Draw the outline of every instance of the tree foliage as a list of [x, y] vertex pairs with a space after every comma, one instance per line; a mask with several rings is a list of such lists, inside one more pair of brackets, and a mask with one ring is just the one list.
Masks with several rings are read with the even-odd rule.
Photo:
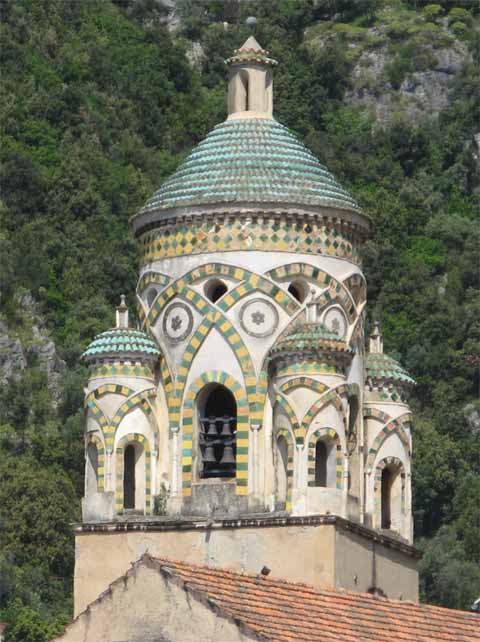
[[[133, 297], [136, 278], [136, 252], [128, 219], [198, 141], [225, 116], [225, 59], [250, 33], [243, 23], [248, 14], [258, 19], [256, 36], [281, 63], [275, 73], [276, 118], [296, 131], [355, 196], [373, 219], [373, 236], [363, 250], [369, 289], [369, 319], [382, 318], [387, 350], [401, 358], [418, 383], [412, 401], [416, 417], [414, 449], [414, 506], [417, 536], [425, 554], [422, 564], [423, 599], [464, 609], [480, 590], [478, 571], [480, 442], [478, 395], [480, 299], [478, 293], [478, 167], [471, 138], [478, 128], [478, 2], [404, 1], [271, 0], [245, 3], [183, 0], [177, 3], [182, 25], [174, 36], [164, 27], [165, 10], [154, 0], [89, 0], [83, 3], [54, 0], [3, 0], [0, 25], [2, 78], [0, 177], [2, 187], [0, 247], [1, 320], [25, 334], [15, 295], [24, 288], [33, 293], [67, 369], [60, 403], [54, 408], [43, 370], [35, 363], [0, 391], [0, 610], [9, 627], [7, 640], [46, 640], [70, 609], [73, 554], [69, 523], [79, 517], [79, 499], [83, 493], [82, 394], [85, 372], [78, 364], [79, 356], [94, 334], [112, 325], [112, 309], [122, 291]], [[437, 38], [440, 47], [459, 37], [471, 55], [452, 84], [448, 108], [415, 122], [399, 117], [382, 127], [365, 111], [344, 100], [351, 86], [355, 52], [369, 42], [365, 30], [373, 24], [384, 34], [373, 41], [387, 42], [391, 58], [385, 73], [394, 89], [408, 74], [435, 64], [425, 52]], [[201, 70], [189, 66], [186, 54], [193, 39], [200, 43], [206, 55]], [[321, 47], [311, 47], [307, 33], [321, 33]]]

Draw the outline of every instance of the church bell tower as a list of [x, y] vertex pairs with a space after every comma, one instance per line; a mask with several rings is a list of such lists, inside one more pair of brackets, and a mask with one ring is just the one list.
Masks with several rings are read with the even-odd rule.
[[413, 381], [397, 362], [384, 353], [380, 329], [375, 325], [366, 352], [364, 323], [367, 289], [359, 251], [369, 233], [370, 220], [347, 191], [290, 130], [273, 117], [273, 70], [277, 62], [251, 37], [226, 62], [229, 72], [228, 119], [214, 128], [131, 220], [142, 258], [136, 293], [139, 327], [130, 327], [124, 301], [118, 309], [116, 327], [96, 337], [83, 356], [91, 371], [86, 397], [86, 479], [83, 523], [77, 525], [76, 612], [145, 551], [188, 561], [256, 571], [266, 564], [280, 577], [365, 591], [379, 589], [390, 596], [417, 599], [416, 552], [412, 544], [411, 491], [411, 417], [406, 399]]

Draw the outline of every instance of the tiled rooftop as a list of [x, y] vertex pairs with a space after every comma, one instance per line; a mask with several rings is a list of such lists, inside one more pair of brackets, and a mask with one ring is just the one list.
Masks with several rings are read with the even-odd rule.
[[366, 365], [367, 377], [374, 380], [394, 380], [401, 381], [407, 384], [415, 384], [414, 379], [410, 377], [406, 370], [401, 365], [401, 364], [392, 357], [384, 353], [367, 353]]
[[305, 584], [293, 583], [281, 579], [192, 565], [164, 559], [151, 560], [157, 565], [160, 571], [183, 582], [186, 590], [198, 591], [223, 614], [233, 618], [253, 631], [262, 639], [281, 642], [305, 641], [312, 642], [480, 642], [480, 615], [472, 613], [427, 605], [386, 599], [368, 594], [336, 589], [317, 589]]
[[128, 328], [114, 328], [97, 335], [87, 348], [81, 357], [87, 360], [111, 354], [119, 356], [132, 353], [141, 353], [153, 357], [158, 356], [160, 353], [156, 344], [151, 338], [142, 331]]
[[285, 203], [299, 205], [320, 205], [358, 211], [358, 205], [348, 192], [341, 187], [334, 177], [290, 130], [273, 119], [252, 118], [228, 120], [216, 126], [192, 152], [178, 169], [149, 200], [140, 213], [183, 206], [235, 202]]

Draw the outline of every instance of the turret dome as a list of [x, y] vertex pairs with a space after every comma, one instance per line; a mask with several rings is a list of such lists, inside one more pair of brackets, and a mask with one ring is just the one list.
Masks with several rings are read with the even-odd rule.
[[286, 203], [300, 205], [327, 206], [359, 211], [357, 203], [333, 176], [289, 129], [271, 118], [237, 118], [220, 124], [196, 147], [179, 168], [150, 199], [140, 213], [186, 206], [235, 202], [262, 203]]

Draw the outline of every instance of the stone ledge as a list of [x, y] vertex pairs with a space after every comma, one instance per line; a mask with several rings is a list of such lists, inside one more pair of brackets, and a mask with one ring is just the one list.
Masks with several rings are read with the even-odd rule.
[[190, 517], [186, 518], [178, 517], [156, 517], [124, 518], [109, 522], [89, 523], [73, 523], [74, 535], [99, 534], [106, 534], [144, 531], [145, 532], [186, 531], [202, 531], [226, 529], [286, 527], [297, 526], [313, 526], [332, 525], [341, 530], [351, 532], [392, 549], [397, 550], [415, 559], [420, 559], [423, 555], [416, 548], [393, 536], [382, 533], [340, 517], [331, 515], [296, 516], [278, 514], [267, 516], [260, 514], [246, 516], [233, 519], [211, 519]]

